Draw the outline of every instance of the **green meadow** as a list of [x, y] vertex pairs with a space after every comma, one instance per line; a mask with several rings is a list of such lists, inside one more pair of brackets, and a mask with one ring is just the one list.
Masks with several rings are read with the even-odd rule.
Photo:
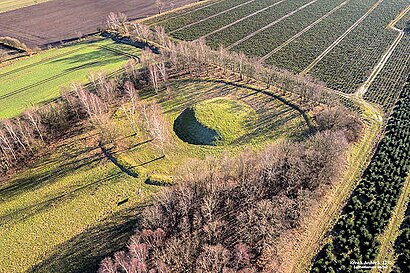
[[103, 71], [107, 73], [112, 72], [120, 68], [129, 58], [130, 54], [138, 56], [139, 52], [138, 48], [122, 44], [118, 44], [108, 39], [92, 40], [64, 46], [60, 48], [52, 49], [15, 62], [5, 67], [1, 67], [0, 76], [0, 120], [13, 117], [23, 112], [28, 108], [34, 105], [51, 100], [59, 96], [61, 88], [67, 87], [74, 81], [86, 83], [88, 73], [99, 71]]

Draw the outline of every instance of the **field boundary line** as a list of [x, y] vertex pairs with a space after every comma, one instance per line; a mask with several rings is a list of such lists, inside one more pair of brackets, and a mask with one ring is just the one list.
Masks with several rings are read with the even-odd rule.
[[399, 31], [399, 33], [395, 40], [393, 42], [389, 47], [383, 54], [380, 60], [373, 69], [370, 75], [364, 83], [358, 88], [354, 94], [355, 95], [361, 97], [363, 97], [371, 85], [382, 70], [383, 68], [390, 58], [395, 49], [400, 42], [404, 35], [404, 31]]
[[296, 34], [292, 37], [279, 46], [274, 49], [260, 59], [265, 60], [269, 58], [276, 53], [285, 47], [298, 38], [311, 29], [316, 25], [331, 15], [352, 0], [346, 0], [321, 17], [298, 33]]
[[[395, 208], [392, 216], [389, 222], [389, 224], [384, 233], [379, 236], [380, 245], [378, 253], [375, 260], [382, 262], [385, 261], [389, 262], [393, 262], [395, 254], [394, 247], [395, 240], [399, 236], [400, 232], [400, 227], [405, 217], [405, 213], [408, 204], [410, 200], [410, 174], [406, 180], [401, 194]], [[388, 262], [386, 268], [379, 270], [377, 268], [373, 268], [370, 273], [382, 272], [383, 273], [389, 273], [392, 269], [394, 265], [389, 263]]]
[[386, 28], [398, 29], [395, 26], [399, 20], [400, 21], [410, 10], [410, 5], [407, 7], [399, 13], [399, 15], [388, 24]]
[[231, 23], [220, 28], [202, 36], [199, 38], [197, 39], [205, 38], [209, 36], [219, 32], [232, 26], [255, 15], [256, 15], [266, 10], [271, 8], [284, 2], [288, 0], [281, 0], [264, 8], [257, 11], [253, 13], [239, 19]]
[[258, 30], [253, 32], [241, 39], [228, 46], [226, 49], [230, 50], [232, 48], [240, 44], [256, 35], [261, 32], [273, 26], [287, 18], [302, 10], [318, 1], [319, 0], [314, 0], [310, 2], [285, 15], [278, 19], [261, 28]]
[[[179, 17], [182, 16], [189, 14], [195, 11], [201, 10], [203, 9], [225, 1], [226, 0], [220, 0], [216, 1], [210, 0], [204, 0], [206, 1], [201, 1], [185, 5], [175, 9], [172, 9], [168, 11], [158, 14], [151, 16], [138, 20], [136, 20], [142, 23], [162, 16], [163, 16], [181, 11], [181, 13], [175, 14], [176, 15], [170, 17], [150, 24], [147, 24], [147, 26], [151, 26], [160, 24]], [[194, 9], [190, 10], [184, 12], [184, 9], [188, 9], [190, 8]], [[201, 6], [195, 9], [195, 6], [200, 6], [198, 5], [203, 5]], [[208, 2], [212, 2], [208, 4], [205, 3]]]
[[248, 1], [243, 3], [225, 10], [216, 14], [210, 16], [184, 26], [177, 29], [169, 32], [171, 34], [182, 30], [192, 26], [203, 22], [216, 17], [238, 8], [256, 1], [257, 0], [250, 0]]
[[370, 13], [374, 11], [384, 0], [380, 0], [372, 6], [364, 15], [360, 18], [350, 27], [326, 49], [310, 64], [299, 74], [302, 75], [306, 75], [315, 66], [331, 51], [346, 37], [358, 26], [360, 25], [362, 21], [366, 19]]

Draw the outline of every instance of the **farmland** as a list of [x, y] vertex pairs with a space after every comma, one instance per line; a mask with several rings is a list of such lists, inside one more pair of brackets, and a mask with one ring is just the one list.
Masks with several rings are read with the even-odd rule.
[[408, 149], [410, 135], [409, 96], [408, 87], [404, 86], [387, 124], [385, 135], [378, 147], [369, 165], [362, 176], [358, 186], [354, 190], [333, 230], [332, 241], [326, 244], [316, 258], [311, 272], [323, 272], [331, 268], [352, 271], [353, 267], [350, 260], [373, 261], [376, 256], [379, 244], [377, 237], [387, 225], [402, 190], [402, 186], [407, 178], [410, 164], [410, 149]]
[[[120, 12], [124, 13], [131, 19], [137, 19], [157, 14], [158, 10], [155, 4], [155, 0], [137, 0], [127, 1], [105, 0], [96, 1], [92, 0], [53, 0], [30, 6], [25, 8], [13, 10], [8, 12], [0, 13], [0, 37], [5, 36], [16, 38], [31, 48], [46, 48], [50, 45], [60, 44], [63, 41], [70, 41], [79, 37], [97, 33], [102, 26], [105, 18], [111, 12]], [[194, 2], [193, 0], [176, 0], [171, 3], [167, 2], [162, 9], [164, 11]], [[14, 0], [10, 2], [17, 2]]]
[[59, 96], [62, 88], [67, 87], [72, 81], [86, 82], [88, 73], [99, 71], [103, 71], [108, 73], [118, 69], [125, 63], [132, 54], [138, 56], [138, 50], [125, 45], [117, 45], [111, 41], [107, 40], [94, 41], [78, 43], [40, 53], [32, 57], [17, 61], [7, 66], [1, 68], [0, 77], [1, 81], [0, 86], [0, 103], [5, 106], [0, 108], [0, 119], [9, 118], [19, 114], [33, 105], [53, 99]]
[[[0, 35], [17, 37], [36, 49], [34, 54], [0, 64], [0, 272], [113, 272], [166, 272], [276, 272], [280, 273], [323, 272], [354, 272], [354, 262], [370, 262], [385, 259], [396, 264], [396, 273], [408, 272], [409, 204], [410, 175], [410, 34], [410, 6], [407, 0], [180, 0], [160, 6], [160, 1], [133, 1], [56, 0], [2, 13], [0, 0]], [[95, 32], [109, 11], [124, 12], [130, 21], [118, 13], [111, 13], [100, 34], [69, 42], [64, 41]], [[0, 57], [11, 54], [10, 48], [0, 47]], [[190, 4], [170, 12], [165, 11], [185, 4]]]
[[20, 8], [38, 4], [43, 2], [50, 1], [48, 0], [1, 0], [0, 3], [0, 13], [8, 11], [15, 10]]
[[[178, 39], [193, 40], [204, 37], [210, 46], [217, 48], [221, 45], [231, 50], [244, 52], [248, 55], [262, 58], [269, 64], [310, 75], [325, 82], [329, 87], [348, 93], [353, 93], [365, 80], [383, 53], [397, 36], [396, 32], [385, 27], [409, 4], [404, 0], [385, 1], [381, 0], [349, 1], [329, 1], [325, 0], [311, 1], [296, 0], [294, 1], [261, 1], [257, 4], [242, 2], [233, 7], [231, 1], [223, 1], [208, 8], [204, 7], [197, 11], [190, 11], [188, 15], [179, 14], [174, 18], [162, 21], [156, 21], [158, 25], [163, 25], [168, 32]], [[406, 42], [402, 41], [400, 46], [405, 47]], [[403, 25], [403, 17], [398, 23]]]

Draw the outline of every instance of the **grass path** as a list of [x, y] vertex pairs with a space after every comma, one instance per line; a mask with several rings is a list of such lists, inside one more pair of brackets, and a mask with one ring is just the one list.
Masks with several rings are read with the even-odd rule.
[[346, 37], [358, 26], [359, 26], [361, 22], [367, 18], [369, 14], [378, 7], [384, 0], [380, 0], [372, 6], [364, 15], [360, 18], [337, 39], [326, 49], [307, 67], [299, 74], [304, 75], [306, 75], [315, 66], [331, 51]]
[[261, 58], [263, 60], [265, 60], [269, 58], [276, 53], [291, 43], [298, 38], [311, 29], [316, 25], [331, 15], [352, 0], [346, 0], [324, 15], [308, 26], [296, 34], [279, 46]]
[[404, 220], [405, 214], [410, 197], [410, 175], [406, 180], [403, 189], [388, 226], [383, 234], [380, 235], [379, 239], [380, 245], [380, 249], [378, 254], [375, 260], [381, 262], [387, 261], [386, 267], [382, 269], [372, 268], [371, 273], [381, 272], [386, 273], [390, 273], [394, 265], [395, 255], [394, 244], [396, 239], [400, 234], [400, 228], [401, 224]]
[[220, 15], [224, 14], [228, 12], [236, 9], [240, 7], [251, 3], [257, 0], [251, 0], [246, 2], [235, 6], [225, 10], [218, 13], [205, 18], [195, 22], [191, 23], [179, 28], [169, 32], [171, 34], [175, 32], [177, 32], [192, 26], [198, 24], [216, 17]]
[[286, 1], [287, 0], [282, 0], [278, 2], [277, 2], [266, 7], [248, 15], [237, 20], [233, 22], [218, 29], [206, 34], [199, 38], [199, 39], [208, 37], [209, 36], [219, 32], [232, 26], [240, 22], [258, 14], [264, 11], [282, 3]]
[[231, 49], [236, 46], [253, 37], [259, 33], [275, 25], [289, 17], [304, 9], [318, 1], [319, 0], [314, 0], [302, 6], [291, 12], [276, 20], [261, 28], [256, 31], [253, 32], [241, 39], [226, 47], [226, 49], [230, 50]]

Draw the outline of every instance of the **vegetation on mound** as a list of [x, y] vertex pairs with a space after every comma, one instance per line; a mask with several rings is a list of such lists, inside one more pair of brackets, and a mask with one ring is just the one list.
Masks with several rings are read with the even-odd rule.
[[215, 98], [195, 104], [193, 107], [184, 110], [174, 123], [174, 129], [177, 135], [183, 140], [191, 144], [214, 145], [225, 145], [233, 143], [235, 140], [249, 132], [254, 127], [251, 125], [257, 122], [257, 113], [251, 106], [239, 101], [226, 98]]

